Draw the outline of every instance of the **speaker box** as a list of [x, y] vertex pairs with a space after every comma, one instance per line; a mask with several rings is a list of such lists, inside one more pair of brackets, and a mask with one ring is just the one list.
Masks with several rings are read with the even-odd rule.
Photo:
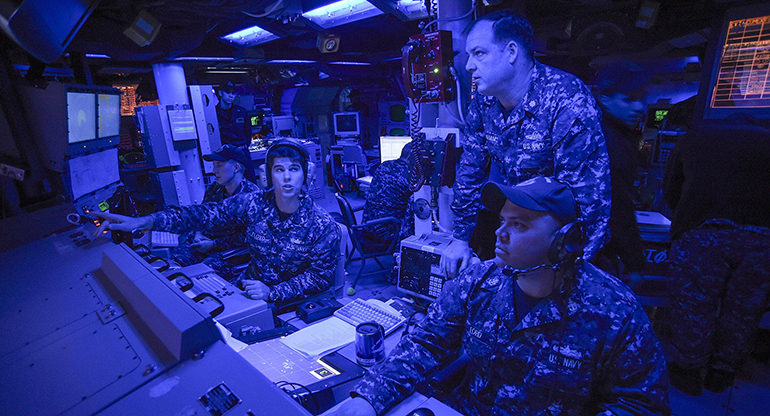
[[161, 23], [145, 10], [140, 11], [140, 12], [132, 23], [123, 33], [137, 44], [142, 47], [149, 45], [156, 37], [161, 27]]
[[340, 37], [335, 35], [323, 35], [319, 34], [317, 38], [317, 47], [321, 53], [333, 53], [338, 51], [340, 41]]

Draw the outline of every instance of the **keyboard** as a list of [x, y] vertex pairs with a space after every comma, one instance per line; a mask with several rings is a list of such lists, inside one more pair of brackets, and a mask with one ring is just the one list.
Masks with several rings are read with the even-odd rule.
[[178, 239], [179, 235], [174, 233], [159, 231], [151, 231], [151, 242], [153, 247], [178, 247]]
[[383, 326], [386, 335], [388, 335], [401, 325], [406, 322], [407, 318], [398, 313], [394, 313], [370, 303], [360, 299], [356, 299], [334, 312], [335, 316], [354, 326], [366, 322], [375, 322]]

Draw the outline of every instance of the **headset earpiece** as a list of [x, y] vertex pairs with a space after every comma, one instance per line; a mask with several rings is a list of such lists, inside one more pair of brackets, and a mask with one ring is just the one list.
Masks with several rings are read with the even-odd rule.
[[266, 164], [266, 175], [267, 187], [268, 189], [272, 188], [272, 163], [269, 161], [272, 155], [279, 147], [288, 147], [293, 149], [298, 152], [302, 160], [301, 163], [304, 175], [303, 180], [303, 185], [307, 184], [309, 172], [309, 163], [310, 161], [308, 152], [303, 145], [291, 139], [282, 139], [273, 143], [269, 148], [266, 154], [265, 160]]
[[582, 222], [572, 222], [565, 225], [556, 233], [549, 249], [548, 257], [550, 262], [556, 265], [568, 260], [573, 260], [582, 256], [586, 238]]

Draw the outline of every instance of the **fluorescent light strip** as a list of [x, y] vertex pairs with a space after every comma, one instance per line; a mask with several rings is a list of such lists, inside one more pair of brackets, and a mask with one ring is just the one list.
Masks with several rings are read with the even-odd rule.
[[205, 72], [212, 74], [246, 74], [249, 72], [245, 70], [208, 70]]
[[235, 60], [231, 57], [177, 57], [170, 60], [175, 61], [203, 61], [224, 62], [230, 62]]
[[88, 58], [90, 58], [107, 59], [111, 59], [111, 57], [105, 54], [86, 54], [84, 55]]
[[340, 61], [336, 61], [334, 62], [330, 62], [327, 64], [338, 65], [343, 65], [362, 66], [369, 66], [373, 64], [366, 62], [360, 62]]
[[325, 29], [383, 14], [381, 10], [365, 0], [343, 0], [303, 13], [303, 17], [309, 20]]
[[271, 64], [306, 64], [316, 63], [316, 61], [310, 60], [292, 60], [288, 59], [284, 60], [279, 59], [277, 60], [271, 60], [266, 62], [266, 63]]
[[226, 35], [219, 39], [245, 47], [267, 42], [279, 38], [278, 36], [258, 26], [254, 26]]

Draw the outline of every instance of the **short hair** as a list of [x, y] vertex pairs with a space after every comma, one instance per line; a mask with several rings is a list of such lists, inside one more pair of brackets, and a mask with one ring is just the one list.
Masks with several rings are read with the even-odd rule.
[[491, 21], [495, 42], [499, 44], [504, 44], [510, 41], [514, 41], [522, 47], [530, 59], [534, 57], [534, 35], [532, 26], [528, 19], [522, 14], [513, 10], [500, 10], [495, 12], [485, 15], [469, 23], [462, 33], [467, 36], [476, 24], [481, 21]]
[[267, 170], [266, 174], [271, 175], [275, 159], [279, 157], [284, 157], [288, 158], [293, 162], [300, 164], [306, 179], [308, 174], [307, 169], [307, 159], [296, 149], [292, 146], [288, 145], [277, 145], [275, 148], [270, 150], [266, 164]]

